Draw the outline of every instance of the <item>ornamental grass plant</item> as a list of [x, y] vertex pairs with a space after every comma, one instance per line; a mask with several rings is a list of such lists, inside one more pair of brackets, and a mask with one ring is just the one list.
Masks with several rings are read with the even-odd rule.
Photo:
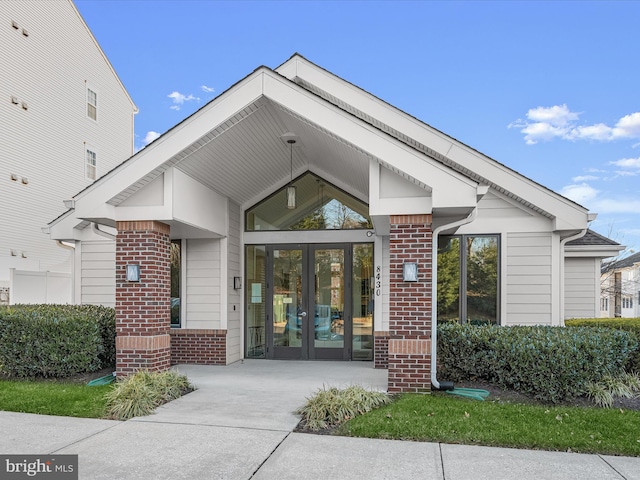
[[324, 387], [308, 398], [306, 404], [295, 412], [302, 416], [304, 428], [314, 431], [335, 427], [355, 417], [387, 404], [392, 400], [386, 393], [368, 390], [360, 386], [354, 385], [343, 389], [332, 387]]
[[149, 415], [159, 406], [175, 399], [195, 389], [189, 382], [186, 376], [170, 371], [157, 372], [139, 371], [134, 374], [118, 381], [106, 395], [106, 413], [107, 417], [119, 420], [124, 420], [135, 417]]

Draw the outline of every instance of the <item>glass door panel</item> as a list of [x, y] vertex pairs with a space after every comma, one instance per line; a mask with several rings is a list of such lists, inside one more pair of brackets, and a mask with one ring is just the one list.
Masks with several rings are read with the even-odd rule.
[[310, 338], [310, 358], [317, 359], [350, 359], [351, 322], [350, 297], [347, 291], [347, 279], [349, 279], [350, 265], [349, 261], [350, 251], [348, 246], [312, 246], [311, 251], [312, 271], [309, 280], [312, 284], [312, 291], [310, 296], [313, 301], [314, 323]]
[[275, 358], [302, 358], [303, 337], [305, 326], [306, 309], [304, 304], [303, 265], [303, 250], [299, 248], [274, 248], [272, 252], [273, 264], [272, 270], [273, 274], [272, 301], [272, 335]]
[[330, 249], [314, 249], [314, 275], [315, 279], [314, 298], [314, 348], [344, 348], [344, 307], [345, 301], [344, 248], [334, 248]]
[[374, 283], [373, 262], [373, 244], [354, 244], [353, 249], [352, 314], [353, 349], [352, 360], [373, 360], [373, 309], [374, 303], [372, 289]]

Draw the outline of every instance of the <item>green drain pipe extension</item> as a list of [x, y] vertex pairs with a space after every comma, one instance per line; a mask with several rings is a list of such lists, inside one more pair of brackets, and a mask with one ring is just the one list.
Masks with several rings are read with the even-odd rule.
[[468, 398], [477, 400], [482, 401], [491, 394], [486, 390], [481, 389], [463, 388], [454, 388], [451, 390], [447, 390], [447, 394], [455, 395]]

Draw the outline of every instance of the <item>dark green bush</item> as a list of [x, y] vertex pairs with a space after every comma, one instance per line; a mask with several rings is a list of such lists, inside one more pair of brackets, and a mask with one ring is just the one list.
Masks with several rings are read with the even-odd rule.
[[[633, 332], [640, 345], [640, 318], [595, 318], [593, 319], [572, 319], [564, 321], [567, 327], [599, 327], [608, 328]], [[631, 356], [626, 366], [627, 371], [632, 372], [640, 373], [640, 346]]]
[[51, 305], [18, 305], [0, 308], [0, 368], [10, 375], [20, 377], [65, 377], [85, 372], [95, 371], [115, 360], [115, 316], [112, 309], [96, 306]]
[[585, 394], [586, 383], [599, 380], [604, 375], [617, 375], [623, 372], [629, 358], [639, 345], [633, 334], [610, 329], [512, 326], [507, 327], [443, 324], [438, 327], [438, 348], [439, 376], [443, 379], [455, 381], [481, 379], [528, 394], [539, 400], [556, 403]]

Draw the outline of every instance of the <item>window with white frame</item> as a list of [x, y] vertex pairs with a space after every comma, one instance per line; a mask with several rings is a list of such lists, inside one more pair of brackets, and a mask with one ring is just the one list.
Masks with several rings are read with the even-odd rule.
[[90, 148], [86, 148], [85, 165], [85, 174], [86, 178], [91, 180], [95, 180], [97, 176], [97, 155], [95, 151]]
[[97, 121], [97, 93], [93, 90], [91, 88], [87, 88], [87, 116], [92, 119]]
[[628, 308], [626, 309], [633, 308], [633, 298], [631, 297], [623, 297], [622, 300], [622, 308]]
[[608, 311], [609, 309], [609, 301], [608, 297], [601, 297], [601, 311]]

